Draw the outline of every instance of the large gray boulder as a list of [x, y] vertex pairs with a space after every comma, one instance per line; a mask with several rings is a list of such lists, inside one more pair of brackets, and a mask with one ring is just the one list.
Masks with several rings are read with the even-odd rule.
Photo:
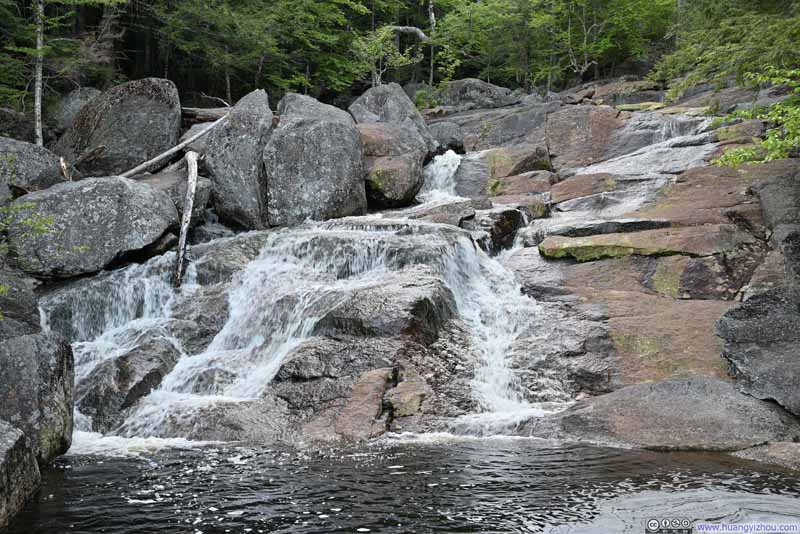
[[431, 134], [436, 140], [439, 145], [441, 151], [453, 150], [457, 153], [463, 154], [465, 152], [464, 139], [464, 132], [458, 124], [448, 121], [443, 121], [429, 125], [429, 130]]
[[52, 111], [49, 117], [49, 121], [55, 129], [61, 132], [67, 129], [71, 125], [81, 109], [96, 97], [102, 94], [102, 91], [91, 87], [79, 87], [66, 94]]
[[[99, 271], [129, 253], [140, 252], [157, 242], [169, 229], [177, 224], [177, 210], [168, 195], [146, 184], [119, 177], [107, 177], [59, 184], [46, 190], [25, 195], [14, 201], [14, 220], [9, 231], [9, 240], [18, 257], [19, 266], [26, 272], [38, 277], [66, 277]], [[32, 232], [25, 221], [35, 221], [44, 226], [44, 232]]]
[[156, 78], [147, 78], [119, 85], [94, 98], [79, 111], [63, 135], [53, 146], [53, 152], [73, 162], [83, 154], [99, 147], [105, 147], [100, 154], [82, 164], [79, 169], [89, 176], [104, 176], [121, 174], [167, 150], [177, 144], [180, 135], [181, 107], [178, 92], [174, 83], [168, 80]]
[[727, 312], [717, 324], [718, 333], [725, 341], [723, 356], [730, 362], [730, 370], [743, 391], [759, 399], [772, 399], [796, 415], [800, 415], [800, 320], [800, 287], [785, 287], [770, 290], [753, 296], [737, 307]]
[[342, 111], [302, 95], [291, 94], [286, 96], [279, 106], [280, 124], [273, 132], [263, 151], [263, 161], [267, 187], [267, 217], [270, 225], [277, 226], [300, 224], [307, 219], [321, 220], [366, 213], [366, 201], [361, 137], [352, 118]]
[[551, 418], [532, 420], [525, 425], [525, 433], [538, 436], [583, 440], [598, 443], [634, 446], [654, 450], [735, 451], [774, 441], [790, 441], [800, 437], [800, 423], [789, 414], [777, 406], [740, 393], [735, 385], [713, 378], [693, 377], [632, 385], [608, 394], [586, 400]]
[[29, 192], [45, 189], [63, 181], [59, 158], [47, 149], [34, 144], [5, 137], [0, 137], [0, 206], [13, 197]]
[[261, 229], [267, 227], [266, 206], [267, 188], [262, 168], [261, 158], [264, 146], [272, 130], [273, 114], [269, 106], [268, 96], [264, 90], [256, 90], [243, 97], [231, 111], [227, 121], [209, 133], [206, 145], [206, 166], [214, 185], [214, 205], [221, 220], [248, 229]]
[[40, 483], [40, 473], [34, 452], [29, 446], [22, 432], [0, 419], [0, 530], [8, 525], [12, 518], [22, 509], [29, 498], [34, 494]]
[[[184, 206], [186, 199], [186, 188], [188, 178], [186, 168], [175, 171], [164, 171], [136, 179], [140, 182], [147, 184], [167, 194], [172, 200], [178, 212], [179, 217], [183, 216]], [[192, 226], [202, 223], [205, 210], [209, 206], [213, 185], [210, 179], [203, 176], [199, 176], [196, 183], [195, 194], [193, 201], [191, 222]]]
[[0, 417], [23, 431], [40, 464], [45, 465], [68, 450], [71, 444], [73, 424], [73, 393], [74, 369], [72, 349], [59, 335], [47, 332], [17, 337], [0, 343]]
[[519, 103], [521, 99], [509, 89], [498, 86], [473, 78], [450, 81], [438, 94], [440, 105], [446, 106], [454, 111], [464, 111], [472, 109], [484, 109], [505, 107]]
[[424, 119], [403, 90], [401, 86], [395, 83], [390, 83], [371, 88], [352, 103], [349, 110], [358, 123], [388, 123], [413, 129], [417, 131], [427, 145], [429, 153], [436, 151], [438, 144], [429, 131]]
[[428, 149], [415, 130], [381, 123], [359, 124], [358, 127], [362, 141], [367, 173], [366, 182], [366, 192], [368, 201], [371, 207], [380, 209], [407, 206], [413, 202], [423, 183], [423, 165]]

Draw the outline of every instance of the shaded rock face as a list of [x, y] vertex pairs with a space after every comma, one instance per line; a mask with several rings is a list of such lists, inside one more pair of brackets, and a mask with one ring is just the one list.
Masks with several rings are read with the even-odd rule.
[[441, 105], [447, 107], [449, 112], [464, 111], [477, 108], [484, 109], [504, 107], [519, 103], [520, 99], [509, 89], [497, 86], [478, 79], [468, 78], [450, 82], [438, 94]]
[[13, 110], [5, 108], [0, 108], [0, 136], [31, 143], [35, 143], [35, 135], [33, 121], [28, 117], [23, 114]]
[[352, 119], [343, 111], [300, 95], [287, 95], [288, 101], [280, 104], [281, 123], [273, 132], [263, 151], [263, 162], [267, 185], [267, 208], [269, 224], [275, 226], [300, 224], [307, 219], [321, 220], [366, 213], [366, 199], [361, 136]]
[[73, 390], [74, 374], [72, 349], [57, 335], [50, 332], [16, 337], [0, 343], [0, 418], [4, 419], [23, 431], [39, 463], [45, 465], [68, 450], [71, 444], [73, 423]]
[[413, 103], [398, 84], [390, 83], [371, 88], [361, 96], [349, 107], [349, 111], [358, 123], [387, 123], [416, 130], [425, 142], [429, 153], [436, 152], [438, 144], [429, 131], [425, 122]]
[[80, 170], [89, 176], [106, 176], [120, 174], [150, 159], [176, 145], [180, 136], [181, 108], [177, 89], [173, 82], [164, 79], [147, 78], [119, 85], [94, 98], [79, 111], [69, 127], [51, 149], [71, 163], [82, 155], [100, 146], [106, 147], [98, 156], [82, 164]]
[[246, 229], [258, 229], [267, 227], [266, 202], [267, 189], [261, 158], [264, 146], [272, 130], [273, 115], [266, 92], [258, 89], [243, 97], [231, 111], [227, 120], [208, 134], [206, 141], [206, 167], [214, 185], [213, 204], [221, 220]]
[[546, 147], [540, 145], [520, 144], [509, 147], [505, 147], [467, 154], [462, 160], [454, 177], [456, 195], [472, 198], [478, 198], [488, 196], [502, 185], [503, 178], [531, 172], [551, 169], [549, 157]]
[[735, 451], [772, 441], [789, 441], [800, 436], [800, 423], [776, 405], [758, 400], [740, 393], [733, 384], [710, 378], [689, 378], [633, 385], [609, 394], [581, 402], [550, 420], [530, 421], [526, 429], [531, 435], [586, 440], [601, 443], [625, 444], [657, 450]]
[[439, 145], [441, 153], [451, 150], [462, 155], [465, 151], [464, 140], [464, 134], [460, 126], [453, 122], [444, 121], [435, 123], [429, 125], [429, 130], [431, 134], [435, 139]]
[[71, 126], [75, 118], [84, 106], [90, 102], [96, 97], [102, 94], [100, 90], [90, 87], [80, 87], [69, 92], [63, 97], [49, 119], [52, 123], [55, 129], [62, 132]]
[[800, 354], [797, 349], [800, 338], [800, 290], [796, 286], [770, 290], [752, 297], [739, 306], [727, 312], [717, 324], [718, 333], [725, 341], [724, 356], [730, 364], [730, 371], [743, 391], [759, 399], [772, 399], [796, 415], [800, 415]]
[[12, 199], [28, 192], [41, 190], [64, 181], [58, 157], [47, 149], [33, 144], [4, 137], [0, 137], [0, 205]]
[[[183, 216], [183, 207], [186, 199], [187, 175], [186, 169], [178, 171], [163, 171], [156, 174], [136, 179], [142, 183], [146, 183], [154, 188], [167, 194], [173, 202], [177, 210], [179, 219]], [[210, 179], [200, 176], [197, 180], [194, 199], [193, 200], [191, 225], [197, 225], [203, 221], [203, 215], [210, 203], [213, 185]]]
[[2, 320], [0, 320], [0, 342], [8, 339], [22, 335], [34, 334], [41, 331], [40, 319], [36, 297], [34, 293], [35, 280], [23, 276], [19, 273], [2, 269], [0, 273], [0, 287], [6, 288], [0, 295], [0, 309], [2, 313]]
[[11, 520], [23, 507], [39, 486], [41, 478], [34, 451], [29, 446], [22, 432], [0, 419], [0, 528], [7, 526]]
[[[16, 200], [13, 205], [19, 208], [9, 233], [9, 238], [21, 268], [34, 276], [52, 278], [72, 276], [99, 271], [129, 253], [140, 251], [157, 242], [166, 231], [177, 224], [177, 212], [171, 199], [164, 193], [148, 185], [124, 178], [94, 178], [59, 184], [46, 190], [25, 195]], [[22, 221], [39, 220], [45, 224], [45, 230], [42, 234], [31, 233]]]
[[413, 202], [423, 183], [423, 164], [428, 151], [424, 142], [415, 130], [380, 123], [358, 125], [363, 147], [367, 175], [366, 180], [366, 193], [368, 202], [372, 208], [389, 208], [406, 206]]
[[513, 243], [517, 230], [524, 225], [524, 216], [520, 210], [512, 207], [498, 207], [488, 210], [481, 210], [477, 211], [474, 219], [464, 224], [465, 228], [471, 230], [482, 230], [488, 233], [490, 237], [490, 242], [487, 251], [495, 254], [506, 248], [510, 248]]

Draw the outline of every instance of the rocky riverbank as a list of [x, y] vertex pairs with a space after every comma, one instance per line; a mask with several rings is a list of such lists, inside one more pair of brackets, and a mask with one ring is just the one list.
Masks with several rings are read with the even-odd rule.
[[453, 81], [442, 107], [420, 114], [400, 87], [392, 83], [369, 90], [345, 111], [301, 95], [285, 95], [273, 112], [266, 92], [255, 90], [226, 111], [228, 119], [190, 147], [203, 155], [185, 287], [173, 290], [170, 275], [187, 171], [181, 158], [130, 179], [116, 176], [177, 144], [183, 124], [177, 89], [167, 80], [149, 79], [126, 83], [88, 100], [49, 149], [0, 137], [0, 192], [8, 224], [0, 300], [0, 479], [0, 526], [12, 516], [38, 484], [39, 469], [70, 448], [74, 404], [78, 430], [110, 435], [272, 443], [355, 442], [394, 432], [507, 433], [663, 450], [723, 451], [786, 465], [800, 438], [797, 359], [800, 160], [788, 160], [725, 169], [709, 163], [730, 147], [752, 144], [765, 130], [758, 120], [716, 125], [706, 113], [745, 107], [773, 97], [768, 91], [706, 90], [666, 106], [663, 91], [647, 82], [620, 80], [545, 96], [521, 96], [476, 80]]

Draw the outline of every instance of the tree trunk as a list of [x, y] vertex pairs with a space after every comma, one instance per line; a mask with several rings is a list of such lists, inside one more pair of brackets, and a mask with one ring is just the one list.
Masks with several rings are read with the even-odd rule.
[[435, 45], [433, 41], [436, 29], [436, 21], [434, 9], [434, 0], [428, 0], [428, 12], [430, 24], [430, 35], [431, 39], [430, 50], [430, 63], [429, 86], [431, 90], [434, 85], [435, 59]]
[[176, 261], [173, 280], [173, 286], [177, 288], [181, 286], [183, 274], [183, 266], [188, 232], [190, 225], [197, 180], [198, 174], [198, 154], [193, 151], [188, 151], [186, 157], [188, 171], [187, 184], [183, 210], [179, 241], [176, 256]]
[[44, 26], [44, 0], [36, 0], [35, 9], [36, 41], [35, 73], [34, 92], [35, 135], [35, 141], [37, 145], [43, 146], [42, 104], [43, 80]]

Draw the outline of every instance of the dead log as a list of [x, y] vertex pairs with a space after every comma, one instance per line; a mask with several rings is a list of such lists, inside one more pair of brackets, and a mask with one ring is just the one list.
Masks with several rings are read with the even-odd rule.
[[188, 124], [211, 122], [219, 119], [225, 116], [229, 113], [230, 109], [229, 107], [214, 108], [198, 108], [184, 107], [182, 110], [182, 116], [184, 121]]
[[218, 119], [212, 124], [195, 135], [163, 153], [120, 175], [122, 177], [129, 178], [146, 171], [155, 165], [175, 154], [190, 144], [208, 133], [227, 119], [227, 114]]
[[183, 271], [183, 265], [185, 253], [187, 237], [190, 225], [198, 175], [198, 154], [192, 150], [186, 153], [186, 160], [188, 169], [188, 173], [181, 225], [173, 280], [173, 287], [178, 288], [182, 285]]

